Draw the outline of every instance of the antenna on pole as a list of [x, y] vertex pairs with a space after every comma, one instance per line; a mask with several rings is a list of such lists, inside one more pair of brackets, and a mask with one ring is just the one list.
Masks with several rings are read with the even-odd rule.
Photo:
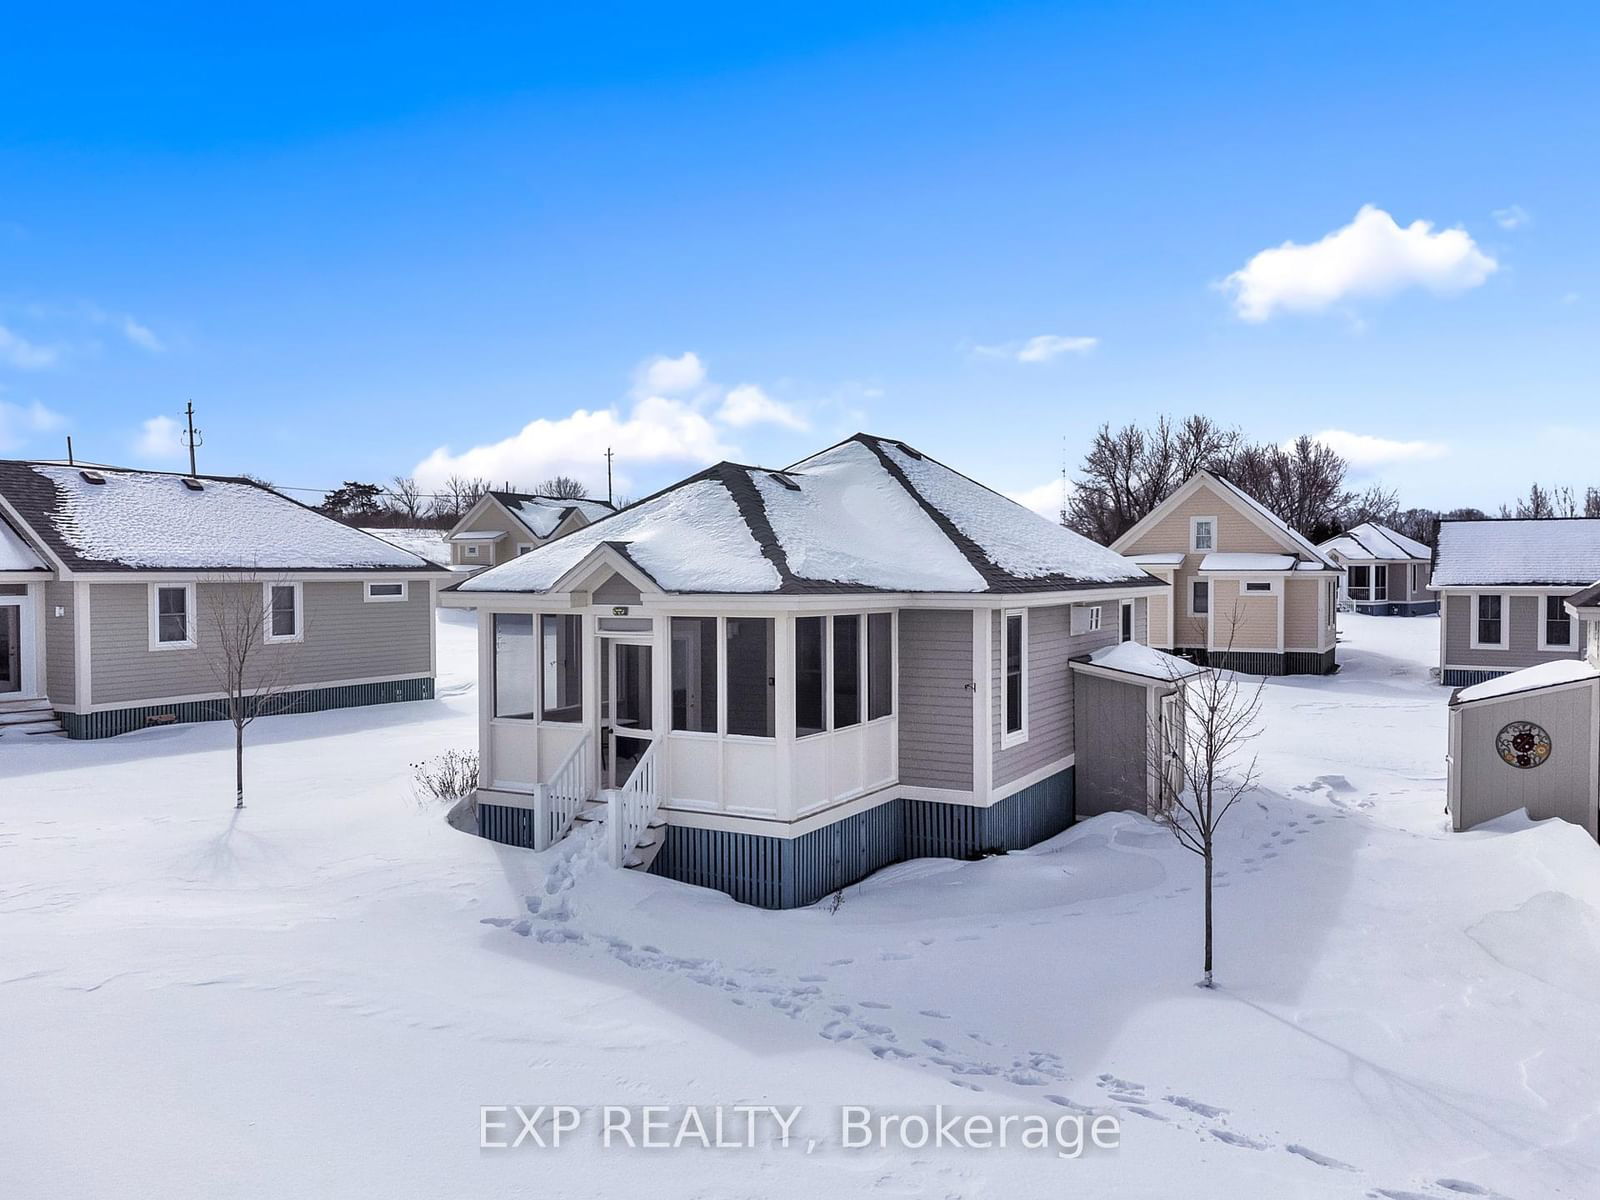
[[183, 439], [189, 453], [190, 467], [190, 476], [194, 478], [197, 474], [196, 457], [196, 448], [203, 443], [202, 431], [196, 429], [194, 422], [194, 407], [191, 400], [186, 406], [187, 429]]
[[608, 447], [606, 451], [605, 456], [607, 463], [607, 501], [608, 505], [614, 505], [612, 478], [612, 463], [614, 455], [612, 448]]
[[67, 435], [66, 440], [68, 464], [70, 467], [75, 465], [72, 441], [71, 435]]

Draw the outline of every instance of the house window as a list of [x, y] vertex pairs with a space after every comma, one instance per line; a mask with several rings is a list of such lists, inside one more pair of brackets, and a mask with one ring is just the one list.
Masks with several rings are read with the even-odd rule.
[[367, 602], [405, 602], [408, 596], [408, 583], [403, 582], [366, 582], [364, 597]]
[[1209, 581], [1201, 579], [1191, 580], [1190, 591], [1190, 615], [1201, 616], [1209, 614]]
[[772, 738], [775, 731], [775, 622], [770, 618], [727, 617], [726, 622], [726, 684], [727, 732], [732, 735]]
[[496, 613], [493, 617], [494, 681], [494, 718], [530, 720], [535, 716], [537, 704], [536, 696], [538, 676], [537, 649], [534, 637], [534, 616], [528, 613]]
[[1002, 746], [1027, 740], [1027, 691], [1026, 610], [1015, 610], [1004, 613], [1002, 657], [1004, 672], [1003, 703], [1003, 729]]
[[150, 603], [151, 620], [150, 641], [152, 649], [192, 648], [196, 646], [194, 626], [196, 593], [194, 584], [152, 585]]
[[1497, 594], [1481, 594], [1476, 596], [1476, 636], [1475, 647], [1501, 647], [1504, 643], [1504, 598]]
[[826, 653], [826, 617], [802, 617], [795, 620], [795, 709], [796, 737], [803, 737], [822, 732], [826, 729], [825, 663]]
[[1209, 552], [1216, 549], [1216, 517], [1196, 517], [1191, 519], [1191, 549], [1195, 552]]
[[833, 728], [840, 729], [860, 723], [861, 703], [861, 639], [860, 634], [861, 618], [855, 615], [833, 617]]
[[299, 583], [269, 583], [264, 585], [266, 611], [265, 616], [264, 640], [269, 643], [294, 642], [302, 639], [302, 589]]
[[572, 723], [582, 719], [582, 617], [575, 614], [543, 614], [540, 618], [542, 697], [541, 718], [546, 721]]
[[1132, 641], [1134, 637], [1134, 606], [1132, 602], [1123, 601], [1120, 606], [1120, 624], [1119, 637], [1122, 642]]
[[718, 654], [717, 617], [673, 617], [671, 621], [671, 727], [674, 731], [716, 733], [718, 726]]
[[1272, 592], [1272, 583], [1269, 581], [1248, 581], [1244, 584], [1246, 593], [1267, 594]]
[[463, 548], [464, 555], [469, 558], [475, 558], [479, 557], [479, 546], [475, 543], [468, 543]]
[[517, 550], [517, 555], [520, 556], [528, 553], [534, 548], [533, 544], [525, 543], [518, 543]]
[[1420, 565], [1415, 563], [1409, 564], [1409, 594], [1408, 598], [1415, 598], [1421, 590], [1420, 581]]
[[1092, 606], [1087, 609], [1087, 632], [1098, 632], [1102, 627], [1102, 606]]
[[1387, 565], [1377, 565], [1372, 568], [1372, 600], [1377, 601], [1387, 601], [1389, 569]]
[[1337, 580], [1327, 580], [1325, 592], [1327, 619], [1328, 628], [1336, 628], [1337, 596]]
[[873, 720], [890, 715], [893, 710], [893, 614], [884, 612], [870, 614], [867, 618], [867, 665], [868, 719]]
[[1364, 565], [1350, 565], [1347, 570], [1347, 589], [1350, 599], [1365, 601], [1370, 599], [1370, 589], [1371, 567]]
[[1571, 618], [1565, 607], [1564, 598], [1559, 595], [1549, 595], [1544, 598], [1545, 607], [1544, 620], [1544, 647], [1551, 649], [1569, 649], [1573, 643]]

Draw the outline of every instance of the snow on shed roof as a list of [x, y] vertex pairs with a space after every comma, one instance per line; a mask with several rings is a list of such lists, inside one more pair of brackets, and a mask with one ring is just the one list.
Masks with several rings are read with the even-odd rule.
[[797, 593], [884, 591], [976, 593], [1044, 591], [1097, 586], [1154, 585], [1156, 581], [1131, 561], [1042, 517], [902, 444], [860, 433], [783, 471], [723, 462], [628, 508], [458, 585], [459, 592], [546, 591], [604, 541], [615, 545], [668, 592]]
[[49, 550], [74, 571], [171, 570], [439, 570], [436, 564], [351, 526], [347, 526], [259, 484], [240, 478], [212, 476], [187, 477], [178, 474], [9, 460], [0, 462], [0, 491]]
[[1600, 670], [1583, 659], [1561, 659], [1540, 664], [1503, 675], [1459, 690], [1452, 699], [1452, 703], [1459, 704], [1499, 698], [1600, 677]]
[[1516, 586], [1542, 585], [1584, 587], [1600, 579], [1600, 518], [1447, 520], [1441, 521], [1432, 577], [1433, 587]]
[[16, 571], [49, 570], [49, 566], [7, 522], [0, 518], [0, 571]]
[[1337, 552], [1349, 560], [1430, 560], [1432, 552], [1429, 547], [1375, 522], [1364, 522], [1321, 544], [1318, 548], [1327, 553]]
[[1090, 665], [1142, 678], [1163, 681], [1176, 681], [1203, 674], [1206, 668], [1179, 657], [1140, 643], [1129, 641], [1100, 648], [1090, 653], [1086, 660]]

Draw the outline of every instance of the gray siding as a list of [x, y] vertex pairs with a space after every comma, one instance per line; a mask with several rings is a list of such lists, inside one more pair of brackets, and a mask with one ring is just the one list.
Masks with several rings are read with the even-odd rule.
[[[58, 706], [76, 704], [75, 667], [76, 639], [74, 589], [71, 583], [51, 582], [44, 587], [45, 606], [42, 613], [46, 658], [46, 691], [51, 702]], [[54, 615], [58, 606], [65, 610], [61, 618]]]
[[593, 591], [592, 600], [595, 605], [615, 605], [636, 606], [642, 603], [639, 591], [620, 576], [613, 573]]
[[1073, 680], [1069, 665], [1070, 659], [1117, 642], [1119, 636], [1115, 603], [1104, 605], [1108, 612], [1100, 632], [1074, 635], [1070, 631], [1070, 605], [1029, 608], [1028, 613], [1028, 741], [1002, 749], [1004, 683], [1002, 611], [992, 614], [992, 676], [991, 731], [994, 756], [993, 783], [998, 786], [1023, 777], [1074, 752]]
[[[263, 665], [288, 657], [287, 687], [360, 679], [429, 675], [433, 593], [428, 581], [411, 580], [406, 602], [366, 603], [361, 579], [304, 583], [304, 641], [297, 643], [263, 645], [259, 651]], [[216, 693], [219, 689], [207, 662], [205, 647], [215, 640], [208, 627], [216, 598], [224, 587], [260, 587], [256, 584], [201, 583], [197, 589], [199, 611], [196, 629], [201, 648], [151, 651], [149, 647], [148, 590], [145, 583], [91, 584], [90, 629], [92, 703], [99, 705]]]
[[1579, 657], [1579, 640], [1575, 624], [1573, 644], [1569, 649], [1541, 651], [1538, 646], [1544, 596], [1511, 594], [1509, 606], [1509, 647], [1503, 650], [1471, 648], [1474, 613], [1473, 595], [1463, 593], [1450, 593], [1441, 597], [1445, 635], [1444, 665], [1508, 672], [1545, 662]]
[[974, 673], [973, 668], [973, 614], [966, 610], [912, 610], [899, 612], [899, 779], [905, 785], [970, 790], [974, 787], [973, 740]]
[[1148, 693], [1145, 687], [1077, 672], [1074, 676], [1077, 702], [1075, 712], [1078, 751], [1076, 760], [1077, 806], [1079, 817], [1114, 811], [1146, 811], [1148, 795]]
[[1141, 597], [1135, 600], [1134, 633], [1134, 641], [1146, 645], [1150, 645], [1149, 626], [1149, 600], [1145, 597]]
[[[1455, 828], [1467, 828], [1525, 807], [1533, 820], [1557, 817], [1577, 824], [1596, 834], [1595, 807], [1591, 792], [1593, 757], [1598, 748], [1593, 744], [1592, 706], [1596, 703], [1596, 686], [1521, 696], [1503, 702], [1465, 706], [1450, 713], [1458, 761], [1450, 765], [1460, 790], [1453, 815]], [[1553, 746], [1549, 758], [1539, 768], [1523, 769], [1506, 764], [1498, 754], [1495, 737], [1506, 724], [1518, 720], [1532, 721], [1545, 728]]]

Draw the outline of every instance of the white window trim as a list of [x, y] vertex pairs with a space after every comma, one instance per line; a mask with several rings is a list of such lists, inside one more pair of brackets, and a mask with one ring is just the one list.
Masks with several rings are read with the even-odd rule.
[[[278, 644], [302, 642], [304, 637], [304, 616], [303, 585], [299, 582], [263, 582], [263, 639], [266, 644]], [[292, 589], [294, 601], [295, 631], [292, 635], [276, 636], [272, 635], [272, 590], [277, 587], [288, 587]]]
[[[1511, 596], [1507, 593], [1486, 593], [1474, 592], [1469, 594], [1471, 598], [1469, 613], [1469, 626], [1470, 648], [1476, 650], [1507, 650], [1510, 645], [1510, 630]], [[1498, 595], [1501, 601], [1501, 641], [1497, 643], [1488, 643], [1479, 641], [1479, 597], [1485, 595]]]
[[[1242, 578], [1240, 582], [1240, 594], [1241, 598], [1249, 596], [1275, 596], [1281, 594], [1281, 581], [1275, 579], [1265, 580]], [[1258, 589], [1261, 583], [1266, 585], [1265, 591]]]
[[1092, 605], [1087, 607], [1087, 632], [1099, 632], [1103, 627], [1103, 605]]
[[[1350, 600], [1365, 603], [1372, 603], [1373, 577], [1371, 563], [1352, 563], [1347, 566], [1345, 578], [1347, 595]], [[1354, 582], [1356, 570], [1364, 571], [1366, 583], [1358, 587]]]
[[[149, 650], [154, 651], [165, 651], [197, 648], [196, 627], [198, 618], [197, 599], [197, 587], [194, 582], [182, 583], [153, 583], [148, 584], [147, 603]], [[159, 640], [159, 590], [181, 588], [186, 592], [185, 607], [185, 624], [187, 637], [184, 641], [166, 642]]]
[[[1211, 587], [1213, 582], [1210, 578], [1202, 577], [1191, 577], [1188, 582], [1186, 603], [1189, 617], [1208, 617], [1212, 598]], [[1194, 606], [1194, 589], [1196, 584], [1205, 584], [1208, 592], [1208, 607], [1206, 612], [1198, 612]]]
[[479, 557], [479, 546], [475, 543], [468, 543], [462, 547], [464, 557], [469, 557], [474, 558]]
[[[363, 593], [364, 601], [368, 603], [393, 603], [404, 602], [408, 600], [409, 590], [408, 580], [384, 580], [372, 581], [363, 582]], [[391, 586], [398, 584], [400, 591], [397, 595], [373, 595], [371, 588], [375, 586]]]
[[1564, 644], [1552, 644], [1547, 642], [1548, 622], [1548, 602], [1551, 596], [1564, 597], [1564, 593], [1543, 594], [1539, 598], [1538, 623], [1538, 650], [1548, 652], [1581, 655], [1582, 649], [1580, 642], [1581, 623], [1569, 613], [1566, 614], [1569, 622], [1569, 641]]
[[517, 543], [517, 555], [520, 556], [532, 551], [536, 546], [532, 543]]
[[[1029, 618], [1027, 609], [1003, 609], [1000, 628], [999, 691], [1001, 702], [1001, 749], [1026, 743], [1029, 735]], [[1013, 615], [1021, 618], [1019, 635], [1021, 639], [1020, 670], [1020, 728], [1016, 731], [1008, 731], [1006, 727], [1006, 667], [1008, 658], [1006, 640], [1010, 619]]]
[[[1210, 553], [1217, 552], [1219, 539], [1218, 534], [1219, 525], [1218, 518], [1214, 516], [1195, 516], [1190, 518], [1190, 551], [1196, 553]], [[1209, 523], [1211, 534], [1211, 545], [1207, 547], [1199, 546], [1197, 536], [1198, 528], [1201, 523]]]

